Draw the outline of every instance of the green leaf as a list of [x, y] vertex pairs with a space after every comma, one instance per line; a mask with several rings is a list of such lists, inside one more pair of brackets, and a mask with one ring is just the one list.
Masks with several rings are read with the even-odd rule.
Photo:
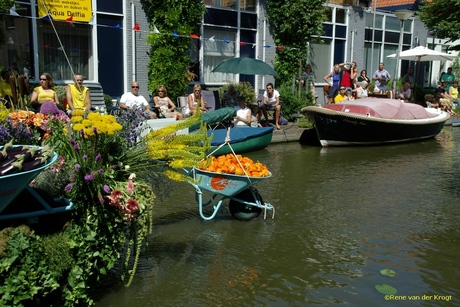
[[390, 277], [394, 277], [398, 274], [396, 272], [390, 269], [386, 268], [387, 269], [382, 269], [380, 272], [382, 275]]
[[397, 293], [397, 290], [391, 286], [390, 286], [386, 284], [381, 284], [383, 285], [377, 285], [375, 286], [376, 290], [383, 294], [386, 294], [393, 295]]

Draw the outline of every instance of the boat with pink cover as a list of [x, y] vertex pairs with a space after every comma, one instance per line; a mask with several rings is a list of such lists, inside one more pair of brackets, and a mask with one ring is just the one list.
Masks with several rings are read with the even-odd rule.
[[332, 146], [370, 145], [415, 141], [434, 137], [439, 133], [450, 116], [447, 112], [432, 108], [425, 108], [419, 105], [411, 103], [405, 103], [396, 99], [367, 98], [341, 102], [337, 104], [328, 104], [322, 107], [310, 106], [301, 109], [301, 113], [309, 118], [316, 130], [317, 137], [323, 147]]

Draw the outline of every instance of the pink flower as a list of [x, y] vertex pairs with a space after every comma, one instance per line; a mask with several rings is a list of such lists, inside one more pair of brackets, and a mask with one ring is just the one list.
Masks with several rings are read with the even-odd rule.
[[111, 193], [111, 197], [112, 197], [117, 200], [121, 198], [123, 195], [122, 191], [117, 189], [118, 190], [113, 190]]
[[132, 180], [128, 180], [127, 187], [128, 192], [132, 194], [134, 194], [134, 182], [133, 184]]
[[137, 200], [131, 198], [126, 202], [126, 206], [129, 211], [131, 211], [128, 213], [132, 213], [135, 212], [139, 210], [139, 205], [137, 201]]

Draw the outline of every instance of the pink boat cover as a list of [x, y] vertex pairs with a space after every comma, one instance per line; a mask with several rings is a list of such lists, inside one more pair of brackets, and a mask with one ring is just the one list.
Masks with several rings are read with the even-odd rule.
[[350, 101], [346, 101], [336, 104], [328, 104], [323, 107], [325, 108], [340, 112], [351, 113], [380, 118], [391, 119], [402, 119], [406, 120], [413, 119], [420, 119], [436, 117], [437, 115], [427, 111], [425, 108], [417, 104], [411, 103], [404, 103], [397, 99], [371, 98], [365, 98], [363, 99], [358, 99]]

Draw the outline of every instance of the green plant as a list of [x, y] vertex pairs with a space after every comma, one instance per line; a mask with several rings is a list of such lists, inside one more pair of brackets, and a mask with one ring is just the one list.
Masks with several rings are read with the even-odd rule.
[[66, 98], [66, 86], [60, 85], [58, 85], [54, 87], [54, 89], [56, 92], [57, 93], [59, 102], [62, 104], [63, 99]]
[[311, 92], [307, 93], [303, 92], [301, 93], [300, 98], [297, 92], [292, 93], [292, 85], [288, 83], [285, 83], [276, 89], [280, 92], [280, 99], [282, 107], [282, 112], [285, 117], [289, 120], [291, 119], [291, 115], [295, 113], [299, 113], [302, 108], [310, 105], [314, 105], [315, 103], [313, 95]]
[[107, 94], [104, 94], [104, 102], [106, 107], [113, 106], [113, 101], [111, 96]]
[[248, 82], [242, 82], [238, 83], [229, 83], [222, 86], [218, 89], [219, 95], [221, 98], [230, 85], [233, 85], [236, 90], [238, 91], [240, 96], [244, 96], [248, 105], [254, 104], [256, 101], [256, 97], [254, 89], [250, 83]]
[[[41, 299], [49, 295], [60, 287], [61, 272], [68, 269], [69, 259], [68, 247], [65, 246], [66, 242], [65, 237], [56, 238], [58, 241], [52, 239], [44, 240], [40, 237], [36, 235], [26, 226], [21, 226], [13, 229], [8, 228], [1, 231], [0, 236], [3, 247], [1, 253], [3, 255], [0, 261], [0, 278], [3, 282], [0, 288], [0, 306], [8, 306], [41, 305], [37, 294], [40, 294]], [[61, 257], [65, 261], [61, 264], [57, 265]], [[52, 250], [52, 255], [48, 254]]]
[[158, 29], [160, 33], [151, 32], [146, 41], [151, 45], [150, 54], [150, 58], [148, 66], [149, 72], [149, 86], [150, 90], [156, 89], [160, 85], [164, 85], [168, 90], [168, 94], [173, 101], [179, 96], [183, 96], [188, 87], [188, 82], [195, 81], [195, 75], [191, 72], [192, 68], [190, 61], [189, 48], [199, 48], [199, 40], [192, 40], [190, 33], [200, 33], [200, 22], [205, 11], [204, 1], [200, 0], [141, 0], [142, 3], [147, 10], [147, 15], [151, 22]]

